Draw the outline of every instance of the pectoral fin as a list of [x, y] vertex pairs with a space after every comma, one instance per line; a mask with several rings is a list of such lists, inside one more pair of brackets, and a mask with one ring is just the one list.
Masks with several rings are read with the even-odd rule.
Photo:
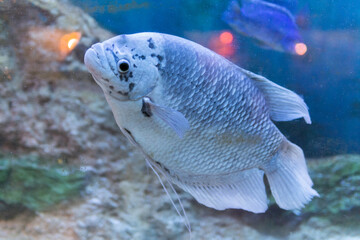
[[185, 135], [186, 131], [190, 128], [188, 121], [183, 114], [173, 109], [163, 106], [158, 105], [152, 102], [150, 98], [144, 96], [143, 101], [142, 112], [145, 116], [150, 117], [154, 115], [154, 116], [158, 117], [162, 120], [174, 130], [177, 135], [181, 138]]

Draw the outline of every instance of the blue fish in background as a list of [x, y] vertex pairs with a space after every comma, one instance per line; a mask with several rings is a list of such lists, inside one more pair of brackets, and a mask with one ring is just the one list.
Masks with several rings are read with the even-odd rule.
[[283, 7], [287, 9], [288, 10], [293, 13], [297, 12], [298, 6], [298, 1], [296, 0], [266, 0], [266, 2], [272, 3]]
[[239, 2], [232, 0], [229, 4], [227, 9], [223, 14], [222, 18], [227, 23], [237, 32], [256, 40], [258, 44], [262, 47], [293, 54], [303, 55], [306, 51], [306, 45], [304, 44], [293, 16], [287, 9], [281, 6], [271, 3], [259, 0], [243, 0], [240, 7]]

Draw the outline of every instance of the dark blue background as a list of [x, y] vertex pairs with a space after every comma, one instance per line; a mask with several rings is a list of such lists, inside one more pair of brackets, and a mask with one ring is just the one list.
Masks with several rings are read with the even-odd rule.
[[[299, 0], [299, 6], [296, 12], [297, 16], [302, 16], [306, 21], [301, 30], [303, 36], [308, 47], [308, 53], [304, 56], [293, 56], [257, 47], [251, 40], [240, 35], [236, 35], [235, 47], [238, 55], [235, 62], [242, 67], [263, 75], [273, 81], [294, 91], [303, 96], [310, 109], [313, 125], [306, 125], [303, 120], [277, 124], [288, 138], [302, 147], [307, 156], [321, 156], [342, 153], [360, 153], [360, 9], [360, 1]], [[227, 1], [209, 0], [152, 0], [127, 1], [73, 0], [75, 4], [86, 10], [105, 28], [117, 34], [151, 31], [162, 32], [185, 37], [193, 36], [187, 33], [198, 32], [203, 35], [222, 30], [232, 30], [220, 18], [227, 5]], [[137, 4], [136, 8], [125, 9], [126, 3]], [[115, 10], [108, 12], [108, 6], [115, 6]], [[192, 38], [205, 45], [200, 39]]]

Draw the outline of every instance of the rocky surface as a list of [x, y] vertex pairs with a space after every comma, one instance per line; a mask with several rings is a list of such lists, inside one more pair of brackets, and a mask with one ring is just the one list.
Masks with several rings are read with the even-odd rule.
[[[83, 57], [85, 51], [91, 44], [109, 38], [112, 34], [98, 27], [94, 20], [77, 8], [71, 6], [65, 1], [35, 1], [10, 1], [0, 2], [0, 52], [5, 53], [0, 56], [0, 129], [0, 146], [3, 151], [19, 153], [24, 152], [31, 152], [56, 158], [62, 158], [69, 162], [74, 161], [92, 163], [101, 156], [107, 159], [112, 150], [117, 148], [120, 154], [128, 154], [124, 151], [126, 144], [122, 138], [118, 137], [119, 131], [115, 124], [104, 100], [84, 66]], [[66, 56], [62, 56], [59, 45], [62, 36], [73, 31], [80, 32], [82, 36], [76, 48]], [[113, 161], [119, 157], [112, 157]]]
[[[0, 1], [0, 152], [17, 162], [21, 159], [20, 165], [12, 165], [14, 172], [20, 171], [30, 165], [33, 174], [17, 183], [18, 188], [10, 188], [18, 198], [10, 198], [8, 193], [4, 195], [4, 188], [8, 190], [14, 175], [9, 174], [8, 158], [1, 158], [0, 171], [0, 214], [0, 239], [62, 239], [189, 239], [190, 235], [168, 199], [155, 175], [146, 166], [142, 157], [123, 137], [117, 127], [101, 92], [87, 72], [82, 61], [84, 52], [92, 43], [109, 38], [111, 34], [98, 26], [94, 20], [79, 9], [70, 5], [67, 1], [43, 0], [24, 1]], [[347, 155], [333, 158], [309, 161], [309, 166], [313, 178], [322, 198], [316, 199], [301, 213], [294, 214], [271, 205], [267, 213], [258, 215], [239, 210], [216, 211], [200, 205], [188, 194], [178, 190], [192, 227], [192, 239], [359, 239], [360, 230], [356, 224], [359, 220], [359, 155]], [[76, 178], [82, 187], [75, 188], [78, 193], [67, 195], [65, 201], [37, 202], [37, 207], [27, 203], [23, 198], [39, 195], [32, 189], [46, 189], [40, 183], [44, 180], [54, 192], [59, 181], [52, 182], [43, 178], [56, 169], [75, 169], [71, 174], [90, 173], [90, 178]], [[56, 42], [64, 35], [75, 31], [80, 32], [82, 36], [76, 48], [64, 56]], [[44, 160], [33, 165], [31, 160], [23, 156], [34, 155]]]
[[314, 213], [318, 214], [338, 216], [345, 212], [359, 212], [360, 206], [360, 155], [340, 155], [310, 162], [309, 167], [311, 170], [311, 176], [321, 197], [322, 198], [315, 198], [304, 210], [304, 212]]
[[[98, 171], [86, 188], [83, 196], [69, 202], [64, 202], [46, 211], [32, 213], [24, 212], [9, 220], [0, 220], [0, 239], [143, 239], [189, 239], [189, 235], [181, 219], [176, 213], [153, 173], [147, 169], [141, 155], [136, 153], [121, 159], [117, 162], [103, 162], [97, 165]], [[253, 214], [238, 210], [216, 211], [198, 204], [187, 194], [179, 190], [181, 198], [192, 226], [192, 239], [358, 239], [360, 235], [360, 230], [357, 226], [359, 221], [359, 210], [353, 209], [339, 212], [335, 214], [322, 214], [322, 209], [310, 214], [305, 212], [296, 215], [273, 206], [264, 214]], [[352, 156], [348, 159], [355, 159], [360, 160], [360, 156]], [[334, 161], [334, 158], [316, 161]], [[338, 158], [343, 161], [347, 158], [343, 156]], [[315, 186], [319, 185], [315, 181]]]

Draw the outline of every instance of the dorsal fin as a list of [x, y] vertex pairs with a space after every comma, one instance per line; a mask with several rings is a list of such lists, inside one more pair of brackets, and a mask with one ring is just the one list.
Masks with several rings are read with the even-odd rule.
[[270, 116], [272, 120], [277, 121], [288, 121], [299, 118], [303, 118], [307, 124], [311, 124], [311, 121], [307, 106], [302, 98], [292, 91], [280, 86], [261, 76], [253, 73], [247, 70], [241, 69], [254, 83], [260, 90], [264, 95], [267, 103], [270, 110]]

